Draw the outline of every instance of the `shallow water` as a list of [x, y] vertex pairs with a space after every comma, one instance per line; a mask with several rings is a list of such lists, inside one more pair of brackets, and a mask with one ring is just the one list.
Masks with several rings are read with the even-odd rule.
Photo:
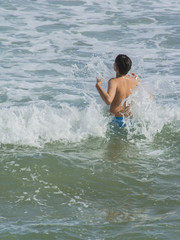
[[[167, 2], [150, 0], [146, 1], [119, 0], [99, 2], [91, 0], [75, 1], [42, 0], [8, 1], [0, 2], [0, 101], [1, 105], [0, 114], [0, 240], [35, 239], [41, 240], [50, 239], [85, 239], [89, 240], [124, 239], [180, 239], [180, 179], [179, 175], [180, 165], [180, 115], [179, 100], [180, 88], [179, 81], [180, 45], [179, 40], [180, 2], [171, 0]], [[134, 115], [133, 121], [126, 121], [126, 127], [122, 129], [111, 123], [111, 118], [108, 113], [108, 107], [104, 105], [95, 88], [95, 78], [104, 73], [103, 86], [106, 90], [108, 79], [114, 76], [113, 65], [114, 58], [121, 52], [130, 56], [133, 62], [132, 70], [140, 75], [143, 82], [127, 101], [133, 101], [132, 111]], [[149, 99], [148, 94], [149, 89], [153, 92], [154, 100]]]

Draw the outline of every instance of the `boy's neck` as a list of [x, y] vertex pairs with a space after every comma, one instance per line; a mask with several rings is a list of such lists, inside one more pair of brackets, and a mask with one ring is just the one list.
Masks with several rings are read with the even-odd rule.
[[119, 78], [125, 76], [127, 75], [120, 74], [119, 72], [116, 72], [116, 78]]

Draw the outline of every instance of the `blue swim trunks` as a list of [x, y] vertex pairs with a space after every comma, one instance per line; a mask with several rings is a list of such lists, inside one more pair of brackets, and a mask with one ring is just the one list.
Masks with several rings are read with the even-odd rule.
[[123, 117], [114, 117], [112, 121], [117, 123], [120, 127], [125, 127], [126, 125], [123, 121]]

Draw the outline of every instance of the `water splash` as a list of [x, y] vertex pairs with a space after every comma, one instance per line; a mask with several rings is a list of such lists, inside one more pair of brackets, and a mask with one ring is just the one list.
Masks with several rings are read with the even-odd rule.
[[20, 107], [16, 107], [4, 108], [0, 110], [0, 144], [13, 144], [26, 145], [38, 147], [42, 146], [46, 143], [49, 143], [54, 141], [73, 142], [78, 142], [91, 136], [96, 137], [105, 137], [108, 121], [103, 115], [101, 106], [91, 101], [86, 107], [82, 108], [75, 107], [70, 105], [66, 103], [62, 104], [59, 108], [54, 108], [46, 104], [36, 105], [32, 105]]
[[154, 98], [150, 97], [150, 94], [146, 88], [146, 86], [142, 84], [140, 84], [126, 100], [127, 105], [131, 104], [130, 109], [133, 115], [133, 119], [125, 119], [126, 126], [128, 133], [128, 137], [131, 138], [135, 136], [142, 136], [149, 140], [153, 140], [153, 139], [156, 134], [161, 132], [163, 128], [166, 124], [172, 124], [176, 120], [180, 120], [179, 108], [176, 105], [172, 106], [169, 104], [163, 106], [162, 104], [158, 104]]

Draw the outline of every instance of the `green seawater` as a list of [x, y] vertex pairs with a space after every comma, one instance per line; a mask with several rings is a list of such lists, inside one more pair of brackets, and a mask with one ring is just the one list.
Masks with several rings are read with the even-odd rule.
[[105, 139], [92, 137], [79, 143], [64, 144], [59, 142], [45, 145], [43, 149], [7, 145], [1, 146], [1, 204], [0, 235], [1, 239], [167, 239], [171, 238], [178, 239], [180, 223], [179, 214], [180, 207], [179, 200], [179, 171], [180, 167], [179, 158], [179, 135], [175, 134], [173, 128], [166, 126], [153, 142], [145, 142], [142, 138], [134, 142], [128, 140], [125, 134], [120, 132], [115, 134], [109, 132], [109, 138]]

